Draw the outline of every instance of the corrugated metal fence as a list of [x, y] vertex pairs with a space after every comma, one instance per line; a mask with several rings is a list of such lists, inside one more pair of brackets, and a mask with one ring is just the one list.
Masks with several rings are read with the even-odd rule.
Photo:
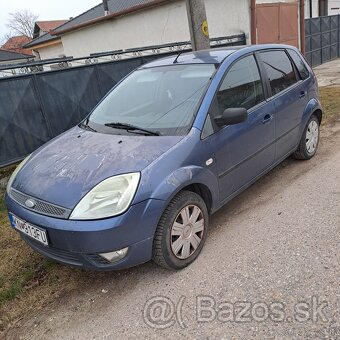
[[148, 59], [143, 57], [115, 62], [91, 65], [69, 69], [27, 75], [0, 80], [0, 166], [6, 165], [21, 159], [52, 138], [73, 126], [82, 120], [108, 91], [116, 83], [133, 69], [145, 63]]
[[336, 58], [340, 57], [340, 15], [336, 15], [334, 16], [327, 16], [310, 19], [306, 19], [305, 24], [305, 39], [306, 51], [305, 56], [310, 65], [314, 67]]
[[[80, 122], [93, 108], [104, 95], [120, 80], [132, 70], [147, 62], [160, 57], [157, 53], [149, 56], [143, 56], [143, 50], [134, 50], [132, 54], [132, 58], [115, 61], [98, 62], [99, 56], [91, 56], [83, 66], [69, 67], [67, 60], [65, 64], [66, 68], [47, 72], [40, 72], [46, 64], [40, 63], [19, 69], [35, 70], [31, 74], [9, 77], [0, 79], [0, 167], [13, 163], [20, 160], [46, 142]], [[215, 40], [215, 46], [236, 45], [245, 45], [245, 36], [243, 35], [226, 38], [230, 40]], [[176, 48], [170, 49], [166, 54], [177, 54]], [[109, 59], [107, 54], [101, 54], [100, 57]], [[11, 72], [16, 74], [15, 69]], [[118, 53], [111, 56], [116, 57]], [[73, 58], [71, 63], [75, 64]], [[154, 47], [150, 50], [155, 51]]]

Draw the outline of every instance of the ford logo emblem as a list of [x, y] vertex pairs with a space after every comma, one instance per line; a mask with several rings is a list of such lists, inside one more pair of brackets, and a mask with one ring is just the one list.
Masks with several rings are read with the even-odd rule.
[[35, 207], [36, 203], [34, 200], [30, 199], [29, 199], [25, 201], [25, 206], [32, 209], [33, 208]]

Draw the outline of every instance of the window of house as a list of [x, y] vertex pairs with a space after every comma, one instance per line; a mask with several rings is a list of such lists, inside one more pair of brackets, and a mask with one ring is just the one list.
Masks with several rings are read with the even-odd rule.
[[273, 96], [279, 92], [283, 91], [297, 82], [296, 75], [291, 62], [285, 51], [277, 50], [275, 51], [266, 51], [260, 53], [270, 84]]

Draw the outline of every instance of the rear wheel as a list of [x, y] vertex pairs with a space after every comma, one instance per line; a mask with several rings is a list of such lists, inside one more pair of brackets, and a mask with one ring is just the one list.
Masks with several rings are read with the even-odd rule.
[[320, 124], [318, 118], [314, 115], [312, 115], [305, 129], [299, 144], [298, 148], [293, 155], [297, 159], [307, 160], [313, 157], [316, 153], [318, 147], [320, 134]]
[[177, 270], [185, 267], [192, 263], [198, 256], [202, 249], [207, 235], [208, 223], [208, 213], [206, 205], [204, 201], [198, 194], [188, 191], [183, 191], [176, 195], [165, 210], [159, 222], [155, 235], [153, 250], [153, 259], [157, 264], [169, 269], [173, 269]]

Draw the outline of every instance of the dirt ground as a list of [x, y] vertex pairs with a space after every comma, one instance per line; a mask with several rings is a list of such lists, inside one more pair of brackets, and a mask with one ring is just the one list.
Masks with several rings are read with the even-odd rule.
[[196, 262], [188, 268], [179, 272], [166, 271], [150, 263], [125, 271], [106, 273], [91, 273], [74, 269], [70, 275], [75, 286], [71, 292], [56, 296], [40, 310], [31, 310], [30, 314], [17, 322], [2, 337], [9, 339], [86, 339], [145, 338], [246, 339], [336, 339], [340, 337], [340, 150], [340, 119], [334, 119], [332, 124], [323, 129], [320, 148], [316, 157], [307, 162], [288, 159], [213, 216], [208, 238], [204, 250]]
[[[307, 163], [288, 159], [212, 217], [208, 239], [202, 254], [192, 266], [178, 273], [163, 270], [150, 263], [125, 271], [106, 273], [91, 272], [69, 268], [44, 259], [30, 250], [10, 228], [2, 198], [4, 187], [0, 185], [0, 333], [0, 339], [88, 339], [143, 338], [248, 339], [340, 339], [340, 186], [340, 87], [334, 86], [340, 76], [340, 60], [316, 68], [321, 87], [321, 97], [326, 117], [322, 132], [321, 144], [317, 156]], [[12, 167], [0, 173], [0, 182], [12, 172]]]

